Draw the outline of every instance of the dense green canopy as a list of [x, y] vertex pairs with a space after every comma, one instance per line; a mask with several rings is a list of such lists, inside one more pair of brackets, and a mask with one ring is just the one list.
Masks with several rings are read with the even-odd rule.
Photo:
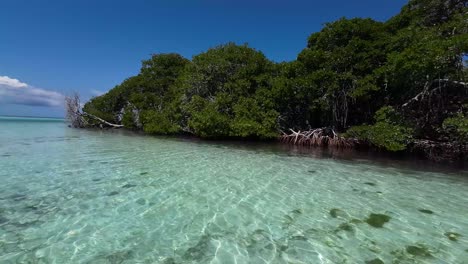
[[[343, 18], [325, 25], [323, 29], [309, 37], [306, 47], [293, 62], [273, 63], [260, 52], [247, 46], [230, 43], [212, 48], [188, 60], [177, 54], [158, 54], [143, 62], [140, 74], [127, 79], [104, 95], [92, 99], [84, 107], [85, 111], [109, 121], [123, 124], [127, 127], [153, 134], [171, 134], [188, 133], [207, 138], [234, 137], [267, 139], [277, 137], [282, 129], [308, 129], [316, 127], [332, 127], [336, 130], [372, 143], [377, 146], [391, 150], [402, 150], [412, 138], [466, 140], [466, 122], [468, 114], [468, 98], [466, 88], [467, 69], [464, 60], [468, 52], [468, 22], [467, 1], [453, 0], [411, 0], [397, 15], [386, 22], [358, 18], [350, 19]], [[429, 119], [425, 117], [430, 111], [414, 111], [413, 101], [420, 102], [433, 97], [431, 104], [445, 104]], [[452, 94], [440, 92], [448, 86], [455, 90], [457, 100], [447, 99]]]

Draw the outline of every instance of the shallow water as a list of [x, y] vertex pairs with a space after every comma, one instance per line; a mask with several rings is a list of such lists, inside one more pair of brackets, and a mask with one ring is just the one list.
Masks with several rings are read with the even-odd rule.
[[51, 120], [20, 120], [0, 118], [0, 263], [377, 263], [468, 263], [468, 173], [464, 171], [437, 172], [400, 166], [396, 163], [384, 166], [371, 160], [340, 160], [328, 158], [313, 158], [309, 156], [270, 148], [226, 145], [175, 139], [134, 136], [118, 133], [69, 129], [64, 123]]

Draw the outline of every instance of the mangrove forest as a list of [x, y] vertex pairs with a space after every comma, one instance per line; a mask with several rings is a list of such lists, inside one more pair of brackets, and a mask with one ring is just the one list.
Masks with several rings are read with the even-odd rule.
[[310, 145], [365, 146], [390, 151], [413, 151], [435, 160], [466, 160], [468, 133], [468, 71], [466, 61], [468, 50], [468, 0], [410, 0], [397, 15], [384, 22], [366, 18], [344, 18], [325, 24], [321, 31], [310, 34], [304, 48], [294, 61], [277, 63], [269, 60], [262, 52], [244, 44], [229, 43], [213, 47], [189, 59], [175, 53], [154, 55], [143, 61], [138, 75], [129, 77], [105, 94], [91, 99], [78, 112], [87, 114], [78, 126], [100, 125], [126, 128], [156, 135], [188, 134], [204, 138], [236, 138], [260, 140], [277, 139], [296, 144]]

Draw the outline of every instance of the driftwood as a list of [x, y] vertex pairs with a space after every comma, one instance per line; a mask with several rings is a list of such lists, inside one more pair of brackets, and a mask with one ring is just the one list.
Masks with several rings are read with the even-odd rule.
[[66, 117], [69, 122], [71, 127], [78, 128], [89, 128], [93, 127], [106, 128], [120, 128], [124, 127], [123, 125], [115, 124], [109, 122], [103, 119], [91, 114], [87, 113], [83, 111], [81, 105], [79, 95], [75, 93], [73, 96], [67, 97], [65, 99]]
[[353, 147], [356, 143], [354, 139], [349, 139], [339, 136], [333, 129], [329, 128], [319, 128], [306, 131], [299, 131], [297, 132], [291, 129], [290, 128], [291, 133], [289, 134], [282, 132], [282, 136], [280, 136], [280, 141], [287, 143], [296, 145], [325, 147], [330, 146], [330, 147], [347, 148]]

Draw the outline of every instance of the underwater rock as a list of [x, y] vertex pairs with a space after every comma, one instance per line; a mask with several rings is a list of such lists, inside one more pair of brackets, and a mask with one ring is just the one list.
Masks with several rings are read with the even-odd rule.
[[9, 221], [10, 220], [2, 216], [0, 216], [0, 225], [5, 223]]
[[124, 261], [129, 259], [133, 257], [133, 251], [129, 250], [123, 250], [125, 251], [120, 251], [107, 255], [106, 258], [110, 263], [123, 263]]
[[336, 218], [341, 217], [345, 217], [347, 216], [346, 212], [343, 211], [343, 210], [336, 208], [334, 208], [330, 210], [329, 213], [332, 216], [330, 217]]
[[29, 221], [21, 220], [21, 221], [13, 223], [11, 223], [11, 225], [19, 228], [28, 228], [34, 226], [38, 226], [44, 223], [44, 221], [37, 220], [33, 220]]
[[284, 252], [288, 249], [288, 245], [281, 245], [280, 244], [279, 249], [280, 255], [283, 251]]
[[306, 230], [302, 233], [307, 237], [312, 238], [318, 238], [324, 235], [322, 230], [319, 230], [314, 228], [310, 228]]
[[291, 211], [290, 210], [289, 214], [285, 215], [284, 218], [282, 226], [283, 229], [286, 229], [290, 227], [303, 212], [302, 209], [296, 209]]
[[27, 195], [21, 194], [17, 193], [19, 194], [14, 194], [8, 197], [9, 198], [15, 201], [21, 201], [27, 199]]
[[461, 234], [454, 232], [447, 232], [444, 234], [449, 240], [454, 241], [458, 241], [458, 238], [461, 237]]
[[369, 251], [370, 251], [377, 254], [381, 253], [382, 251], [377, 244], [378, 243], [372, 240], [371, 239], [367, 245], [366, 245]]
[[384, 263], [381, 259], [377, 258], [376, 258], [372, 260], [365, 261], [365, 264], [384, 264]]
[[433, 214], [433, 211], [426, 209], [418, 209], [418, 211], [419, 211], [426, 214]]
[[39, 210], [39, 205], [28, 205], [24, 207], [26, 210], [27, 211], [35, 211]]
[[254, 242], [263, 240], [264, 239], [268, 239], [269, 241], [269, 237], [272, 235], [267, 231], [262, 229], [256, 229], [256, 230], [252, 232], [252, 233], [248, 235], [248, 239], [250, 242]]
[[[267, 259], [271, 256], [273, 256], [278, 253], [278, 254], [282, 254], [282, 251], [277, 252], [276, 249], [282, 246], [276, 245], [276, 242], [271, 239], [271, 235], [267, 230], [257, 229], [245, 238], [246, 244], [246, 249], [248, 254], [251, 258], [253, 263], [256, 263], [262, 259]], [[297, 237], [293, 237], [295, 238], [289, 241], [301, 240], [300, 236]], [[287, 246], [283, 247], [283, 251], [287, 250]]]
[[119, 194], [119, 192], [117, 191], [113, 191], [108, 194], [106, 195], [109, 196], [114, 196]]
[[145, 205], [146, 203], [146, 199], [142, 198], [138, 198], [140, 199], [136, 200], [136, 203], [141, 205]]
[[391, 217], [387, 215], [381, 214], [373, 214], [373, 213], [369, 215], [369, 216], [365, 221], [370, 225], [377, 228], [382, 228], [384, 224], [390, 221]]
[[359, 219], [354, 218], [350, 220], [350, 223], [357, 224], [363, 223], [363, 221]]
[[187, 260], [192, 260], [200, 262], [207, 255], [211, 238], [210, 237], [209, 235], [203, 235], [195, 246], [188, 248], [186, 252], [184, 253], [183, 258]]
[[[1, 244], [0, 242], [0, 255], [9, 254], [7, 253], [21, 252], [22, 250], [19, 246], [19, 244], [15, 243], [6, 243], [2, 242]], [[26, 263], [28, 262], [24, 262], [22, 263]], [[18, 261], [17, 263], [19, 263]]]
[[174, 259], [175, 258], [170, 257], [168, 258], [167, 258], [161, 263], [164, 264], [176, 264], [176, 263]]
[[422, 245], [418, 245], [416, 246], [407, 246], [406, 248], [406, 252], [414, 256], [427, 257], [432, 257], [432, 256], [429, 250], [426, 246]]
[[349, 223], [343, 223], [341, 224], [340, 224], [336, 230], [336, 232], [342, 231], [353, 232], [354, 230], [354, 226]]
[[292, 236], [288, 239], [291, 240], [295, 240], [305, 241], [309, 240], [304, 236], [300, 235], [295, 235], [297, 236]]
[[303, 213], [303, 210], [301, 209], [294, 209], [296, 210], [292, 210], [291, 213], [295, 216], [297, 216]]
[[126, 262], [126, 260], [133, 258], [134, 254], [135, 253], [131, 250], [123, 250], [121, 251], [117, 251], [113, 253], [107, 254], [101, 254], [95, 257], [92, 263], [102, 263], [103, 260], [105, 262], [103, 263], [121, 264]]

